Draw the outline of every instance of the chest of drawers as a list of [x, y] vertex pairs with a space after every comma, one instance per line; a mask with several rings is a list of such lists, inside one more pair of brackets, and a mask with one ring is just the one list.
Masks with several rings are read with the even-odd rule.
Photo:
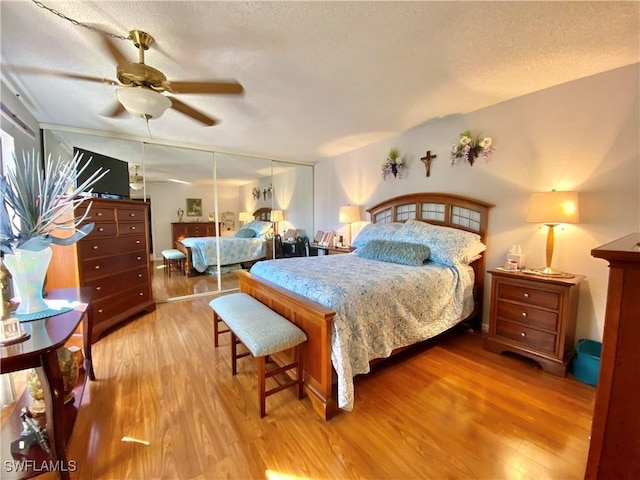
[[508, 351], [522, 355], [537, 361], [545, 371], [561, 376], [565, 375], [567, 365], [574, 353], [575, 330], [579, 290], [579, 284], [584, 278], [581, 274], [569, 279], [549, 278], [499, 270], [490, 270], [492, 282], [489, 334], [484, 343], [485, 348], [496, 353]]
[[[172, 248], [175, 248], [175, 242], [180, 241], [184, 238], [197, 237], [216, 236], [216, 222], [176, 222], [172, 224]], [[223, 226], [222, 222], [218, 222], [219, 231], [223, 232]]]
[[[47, 278], [47, 288], [64, 288], [78, 286], [90, 287], [93, 295], [93, 321], [92, 342], [96, 341], [107, 329], [143, 311], [150, 312], [156, 308], [152, 293], [149, 248], [148, 205], [142, 202], [118, 200], [94, 199], [87, 221], [95, 223], [94, 229], [89, 235], [72, 246], [64, 247], [51, 247], [54, 251]], [[83, 205], [75, 212], [76, 216], [83, 215], [86, 207]]]

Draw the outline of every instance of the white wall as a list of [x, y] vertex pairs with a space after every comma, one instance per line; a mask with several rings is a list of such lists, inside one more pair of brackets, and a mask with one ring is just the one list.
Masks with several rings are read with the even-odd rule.
[[[576, 338], [602, 339], [609, 266], [603, 260], [591, 258], [590, 249], [640, 229], [640, 203], [639, 88], [640, 82], [639, 63], [528, 95], [468, 114], [453, 115], [427, 122], [388, 140], [320, 162], [315, 169], [315, 199], [314, 220], [316, 229], [344, 231], [344, 226], [338, 223], [338, 208], [348, 203], [369, 207], [387, 198], [414, 192], [443, 192], [461, 194], [495, 204], [490, 214], [487, 259], [487, 267], [500, 266], [511, 244], [521, 244], [529, 266], [543, 266], [547, 230], [539, 225], [526, 223], [529, 196], [532, 192], [552, 190], [575, 190], [580, 192], [580, 223], [557, 228], [553, 264], [556, 269], [587, 275], [586, 281], [581, 284]], [[474, 166], [458, 164], [450, 166], [449, 149], [466, 128], [491, 136], [495, 143], [495, 153], [487, 164], [480, 158]], [[381, 165], [391, 147], [398, 147], [409, 165], [407, 178], [382, 180], [380, 173]], [[431, 176], [427, 178], [420, 159], [428, 149], [439, 156], [432, 163]], [[488, 323], [489, 289], [485, 290], [484, 324]], [[365, 223], [354, 226], [354, 235]]]

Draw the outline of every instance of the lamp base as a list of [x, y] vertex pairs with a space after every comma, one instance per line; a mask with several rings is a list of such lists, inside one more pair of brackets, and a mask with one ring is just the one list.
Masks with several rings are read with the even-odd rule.
[[538, 269], [524, 269], [520, 271], [525, 274], [536, 275], [546, 277], [559, 278], [566, 279], [575, 277], [575, 275], [568, 273], [563, 272], [553, 269], [549, 267]]

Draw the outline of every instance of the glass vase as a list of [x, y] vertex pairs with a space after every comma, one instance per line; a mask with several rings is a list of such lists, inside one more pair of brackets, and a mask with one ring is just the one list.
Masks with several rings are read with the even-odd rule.
[[43, 288], [46, 275], [52, 255], [52, 251], [49, 246], [43, 250], [37, 251], [33, 251], [16, 248], [13, 254], [5, 254], [4, 260], [7, 268], [12, 276], [15, 289], [20, 301], [15, 313], [20, 315], [37, 313], [49, 309], [43, 298]]

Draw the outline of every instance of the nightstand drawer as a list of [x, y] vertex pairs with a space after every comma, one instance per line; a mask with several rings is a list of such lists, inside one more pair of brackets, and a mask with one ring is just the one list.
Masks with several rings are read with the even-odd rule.
[[515, 301], [544, 307], [552, 309], [559, 309], [561, 298], [561, 294], [557, 292], [541, 290], [525, 286], [504, 283], [500, 282], [498, 285], [498, 298], [511, 300]]
[[529, 328], [520, 324], [514, 323], [508, 321], [500, 320], [496, 326], [496, 334], [502, 337], [511, 339], [529, 347], [552, 353], [555, 351], [556, 335], [539, 331], [535, 329]]
[[543, 329], [556, 333], [558, 326], [558, 313], [535, 308], [525, 305], [507, 302], [499, 300], [497, 307], [497, 316], [506, 319], [525, 324], [530, 327]]

